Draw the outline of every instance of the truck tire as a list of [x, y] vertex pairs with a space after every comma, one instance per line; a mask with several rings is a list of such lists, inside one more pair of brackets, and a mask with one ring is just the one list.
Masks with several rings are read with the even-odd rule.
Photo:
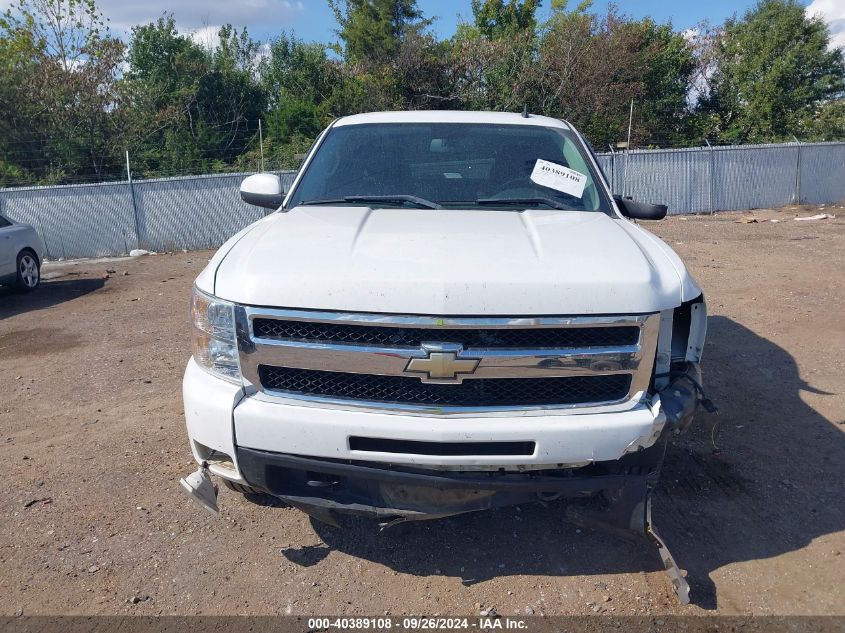
[[23, 292], [30, 292], [36, 289], [40, 283], [41, 279], [40, 274], [40, 264], [37, 257], [33, 251], [26, 249], [18, 254], [16, 262], [16, 285], [17, 289]]

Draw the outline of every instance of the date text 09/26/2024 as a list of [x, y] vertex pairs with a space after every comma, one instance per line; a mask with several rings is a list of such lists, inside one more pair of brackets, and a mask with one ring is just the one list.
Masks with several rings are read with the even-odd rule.
[[491, 615], [476, 618], [458, 617], [405, 617], [401, 618], [381, 617], [372, 617], [312, 618], [308, 619], [307, 626], [309, 631], [335, 630], [388, 630], [394, 628], [398, 630], [491, 630], [495, 629], [508, 630], [525, 630], [529, 627], [524, 619], [516, 618], [505, 618]]

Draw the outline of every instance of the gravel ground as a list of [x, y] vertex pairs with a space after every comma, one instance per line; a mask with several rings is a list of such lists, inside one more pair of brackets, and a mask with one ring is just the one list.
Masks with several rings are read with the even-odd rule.
[[6, 465], [6, 483], [0, 491], [0, 614], [472, 614], [493, 606], [500, 614], [674, 614], [715, 612], [730, 614], [845, 614], [843, 466], [845, 462], [845, 305], [845, 220], [792, 221], [819, 211], [806, 208], [755, 212], [756, 223], [737, 222], [749, 213], [673, 218], [648, 226], [677, 249], [706, 291], [711, 313], [704, 366], [709, 393], [722, 409], [718, 416], [701, 415], [692, 429], [672, 444], [655, 504], [654, 520], [692, 584], [694, 605], [677, 606], [655, 550], [566, 524], [562, 503], [538, 504], [416, 524], [381, 534], [362, 521], [342, 532], [313, 523], [298, 510], [257, 505], [228, 490], [221, 490], [219, 520], [197, 509], [181, 493], [176, 480], [194, 468], [185, 437], [180, 388], [181, 374], [189, 352], [187, 315], [191, 282], [212, 254], [203, 252], [47, 265], [43, 288], [27, 297], [0, 290], [0, 455]]

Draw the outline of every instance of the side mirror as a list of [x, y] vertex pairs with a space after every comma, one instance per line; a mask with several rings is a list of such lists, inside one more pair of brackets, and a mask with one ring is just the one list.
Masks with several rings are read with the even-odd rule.
[[667, 214], [668, 209], [667, 205], [652, 204], [635, 201], [630, 198], [624, 198], [618, 195], [613, 195], [614, 199], [622, 215], [633, 219], [652, 220], [659, 220], [664, 218]]
[[285, 195], [281, 185], [281, 180], [277, 175], [265, 173], [260, 173], [249, 176], [243, 180], [240, 186], [240, 195], [243, 201], [249, 204], [271, 209], [278, 209], [282, 204]]

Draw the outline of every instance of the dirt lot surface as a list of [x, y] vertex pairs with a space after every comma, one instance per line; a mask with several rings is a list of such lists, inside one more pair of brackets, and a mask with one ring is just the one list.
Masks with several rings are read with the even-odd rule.
[[0, 614], [475, 614], [493, 605], [500, 614], [669, 614], [674, 613], [845, 614], [845, 504], [842, 477], [845, 456], [845, 208], [833, 209], [841, 218], [801, 222], [792, 217], [816, 213], [814, 208], [756, 212], [757, 223], [737, 223], [742, 214], [672, 218], [649, 226], [678, 251], [706, 291], [711, 313], [704, 366], [709, 393], [722, 409], [718, 416], [700, 415], [693, 429], [672, 444], [655, 504], [655, 522], [690, 579], [694, 605], [678, 607], [655, 550], [566, 524], [562, 503], [538, 504], [410, 525], [399, 532], [381, 534], [363, 524], [344, 532], [314, 524], [298, 510], [257, 505], [223, 488], [219, 520], [197, 509], [181, 492], [176, 480], [194, 469], [184, 430], [179, 382], [189, 352], [187, 316], [191, 282], [212, 254], [207, 252], [48, 265], [44, 287], [28, 297], [0, 291], [0, 451], [6, 475], [0, 494]]

